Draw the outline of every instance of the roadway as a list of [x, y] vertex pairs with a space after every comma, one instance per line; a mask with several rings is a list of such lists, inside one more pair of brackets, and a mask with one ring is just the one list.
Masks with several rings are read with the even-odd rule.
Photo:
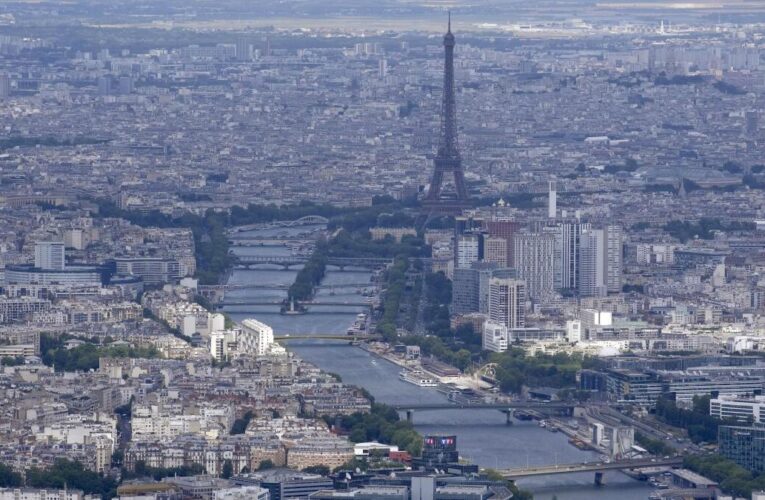
[[549, 465], [503, 470], [499, 472], [508, 480], [514, 480], [528, 477], [587, 472], [600, 472], [610, 470], [614, 470], [637, 469], [655, 467], [674, 467], [682, 465], [683, 461], [683, 457], [671, 457], [669, 458], [648, 458], [621, 460], [610, 462], [580, 463]]
[[663, 442], [680, 454], [697, 453], [703, 451], [700, 447], [691, 442], [686, 436], [683, 430], [669, 426], [657, 421], [651, 416], [642, 417], [641, 419], [634, 418], [608, 406], [588, 406], [587, 411], [591, 417], [612, 426], [621, 425], [626, 425], [634, 427], [636, 431], [652, 439]]

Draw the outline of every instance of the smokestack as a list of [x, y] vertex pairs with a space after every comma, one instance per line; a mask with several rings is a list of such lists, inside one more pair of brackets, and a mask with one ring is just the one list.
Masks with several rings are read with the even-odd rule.
[[557, 198], [556, 185], [555, 181], [550, 181], [549, 184], [548, 210], [548, 217], [552, 219], [556, 218], [557, 210]]

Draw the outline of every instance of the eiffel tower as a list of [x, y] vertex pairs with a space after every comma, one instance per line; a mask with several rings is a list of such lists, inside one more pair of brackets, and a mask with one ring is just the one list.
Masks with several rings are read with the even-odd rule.
[[[458, 214], [465, 208], [470, 207], [470, 200], [467, 193], [457, 139], [456, 104], [454, 82], [454, 56], [455, 38], [451, 31], [451, 17], [449, 13], [448, 29], [443, 41], [445, 52], [443, 96], [442, 97], [441, 125], [438, 152], [434, 160], [434, 170], [429, 189], [422, 203], [424, 210], [430, 214]], [[454, 193], [445, 193], [443, 187], [445, 173], [453, 175], [454, 183]]]

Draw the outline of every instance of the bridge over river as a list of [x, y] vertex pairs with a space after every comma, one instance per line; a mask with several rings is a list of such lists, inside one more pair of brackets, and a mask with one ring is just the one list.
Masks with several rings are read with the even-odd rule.
[[491, 403], [479, 402], [454, 402], [411, 404], [405, 404], [389, 405], [398, 411], [406, 413], [406, 418], [410, 423], [414, 421], [414, 414], [418, 411], [461, 410], [494, 409], [506, 414], [506, 423], [512, 426], [512, 418], [516, 410], [536, 410], [544, 412], [557, 411], [565, 410], [569, 411], [582, 404], [573, 402], [562, 402], [558, 401], [552, 402], [530, 401], [508, 401], [506, 402], [495, 402]]
[[[273, 264], [287, 267], [307, 262], [309, 257], [304, 255], [266, 256], [255, 256], [237, 256], [235, 268], [248, 268], [251, 266], [261, 264]], [[382, 258], [356, 258], [330, 257], [327, 261], [327, 265], [337, 266], [342, 270], [346, 267], [356, 267], [376, 269], [387, 266], [392, 263], [392, 259]]]
[[[344, 300], [323, 300], [321, 301], [308, 301], [300, 302], [299, 305], [304, 307], [317, 306], [342, 306], [371, 307], [374, 305], [374, 301]], [[214, 305], [218, 307], [231, 306], [258, 306], [281, 305], [285, 304], [285, 300], [268, 300], [246, 299], [236, 300], [238, 299], [228, 300], [223, 300]]]
[[603, 472], [610, 470], [631, 470], [664, 467], [680, 467], [683, 463], [683, 457], [670, 457], [666, 458], [647, 458], [618, 460], [609, 462], [579, 463], [536, 466], [501, 470], [502, 476], [509, 480], [515, 480], [529, 477], [587, 472], [596, 472], [595, 483], [601, 485]]

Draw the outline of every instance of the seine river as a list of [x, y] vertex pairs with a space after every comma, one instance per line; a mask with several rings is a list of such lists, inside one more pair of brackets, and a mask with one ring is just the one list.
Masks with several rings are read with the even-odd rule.
[[[562, 433], [550, 433], [533, 422], [516, 422], [511, 426], [505, 425], [505, 415], [495, 410], [441, 410], [415, 412], [414, 420], [417, 430], [423, 434], [455, 434], [461, 456], [485, 467], [521, 467], [526, 465], [580, 462], [597, 459], [597, 454], [572, 447]], [[398, 379], [399, 367], [360, 348], [336, 342], [305, 339], [289, 341], [288, 348], [304, 359], [327, 371], [339, 374], [345, 382], [365, 387], [379, 402], [395, 404], [441, 402], [447, 398], [431, 388], [421, 388]], [[519, 481], [519, 486], [534, 492], [535, 499], [548, 500], [555, 496], [560, 500], [611, 499], [629, 500], [646, 499], [652, 489], [645, 483], [636, 481], [619, 472], [606, 472], [604, 487], [593, 486], [593, 474], [587, 473], [549, 476]], [[313, 334], [344, 334], [362, 308], [351, 306], [313, 306], [306, 315], [290, 316], [280, 315], [278, 306], [229, 306], [224, 309], [233, 319], [240, 321], [248, 317], [254, 317], [272, 326], [277, 336], [309, 337]], [[253, 299], [262, 302], [284, 299], [286, 290], [275, 285], [290, 285], [294, 280], [297, 269], [285, 270], [277, 266], [264, 265], [252, 270], [235, 270], [228, 283], [258, 285], [264, 288], [233, 291], [227, 294], [227, 300]], [[322, 284], [331, 287], [320, 289], [316, 297], [337, 302], [360, 300], [359, 293], [370, 280], [370, 272], [363, 270], [334, 270], [330, 268]], [[241, 255], [282, 255], [290, 253], [285, 247], [265, 246], [261, 247], [238, 247], [234, 250]], [[253, 233], [272, 236], [274, 230]]]

